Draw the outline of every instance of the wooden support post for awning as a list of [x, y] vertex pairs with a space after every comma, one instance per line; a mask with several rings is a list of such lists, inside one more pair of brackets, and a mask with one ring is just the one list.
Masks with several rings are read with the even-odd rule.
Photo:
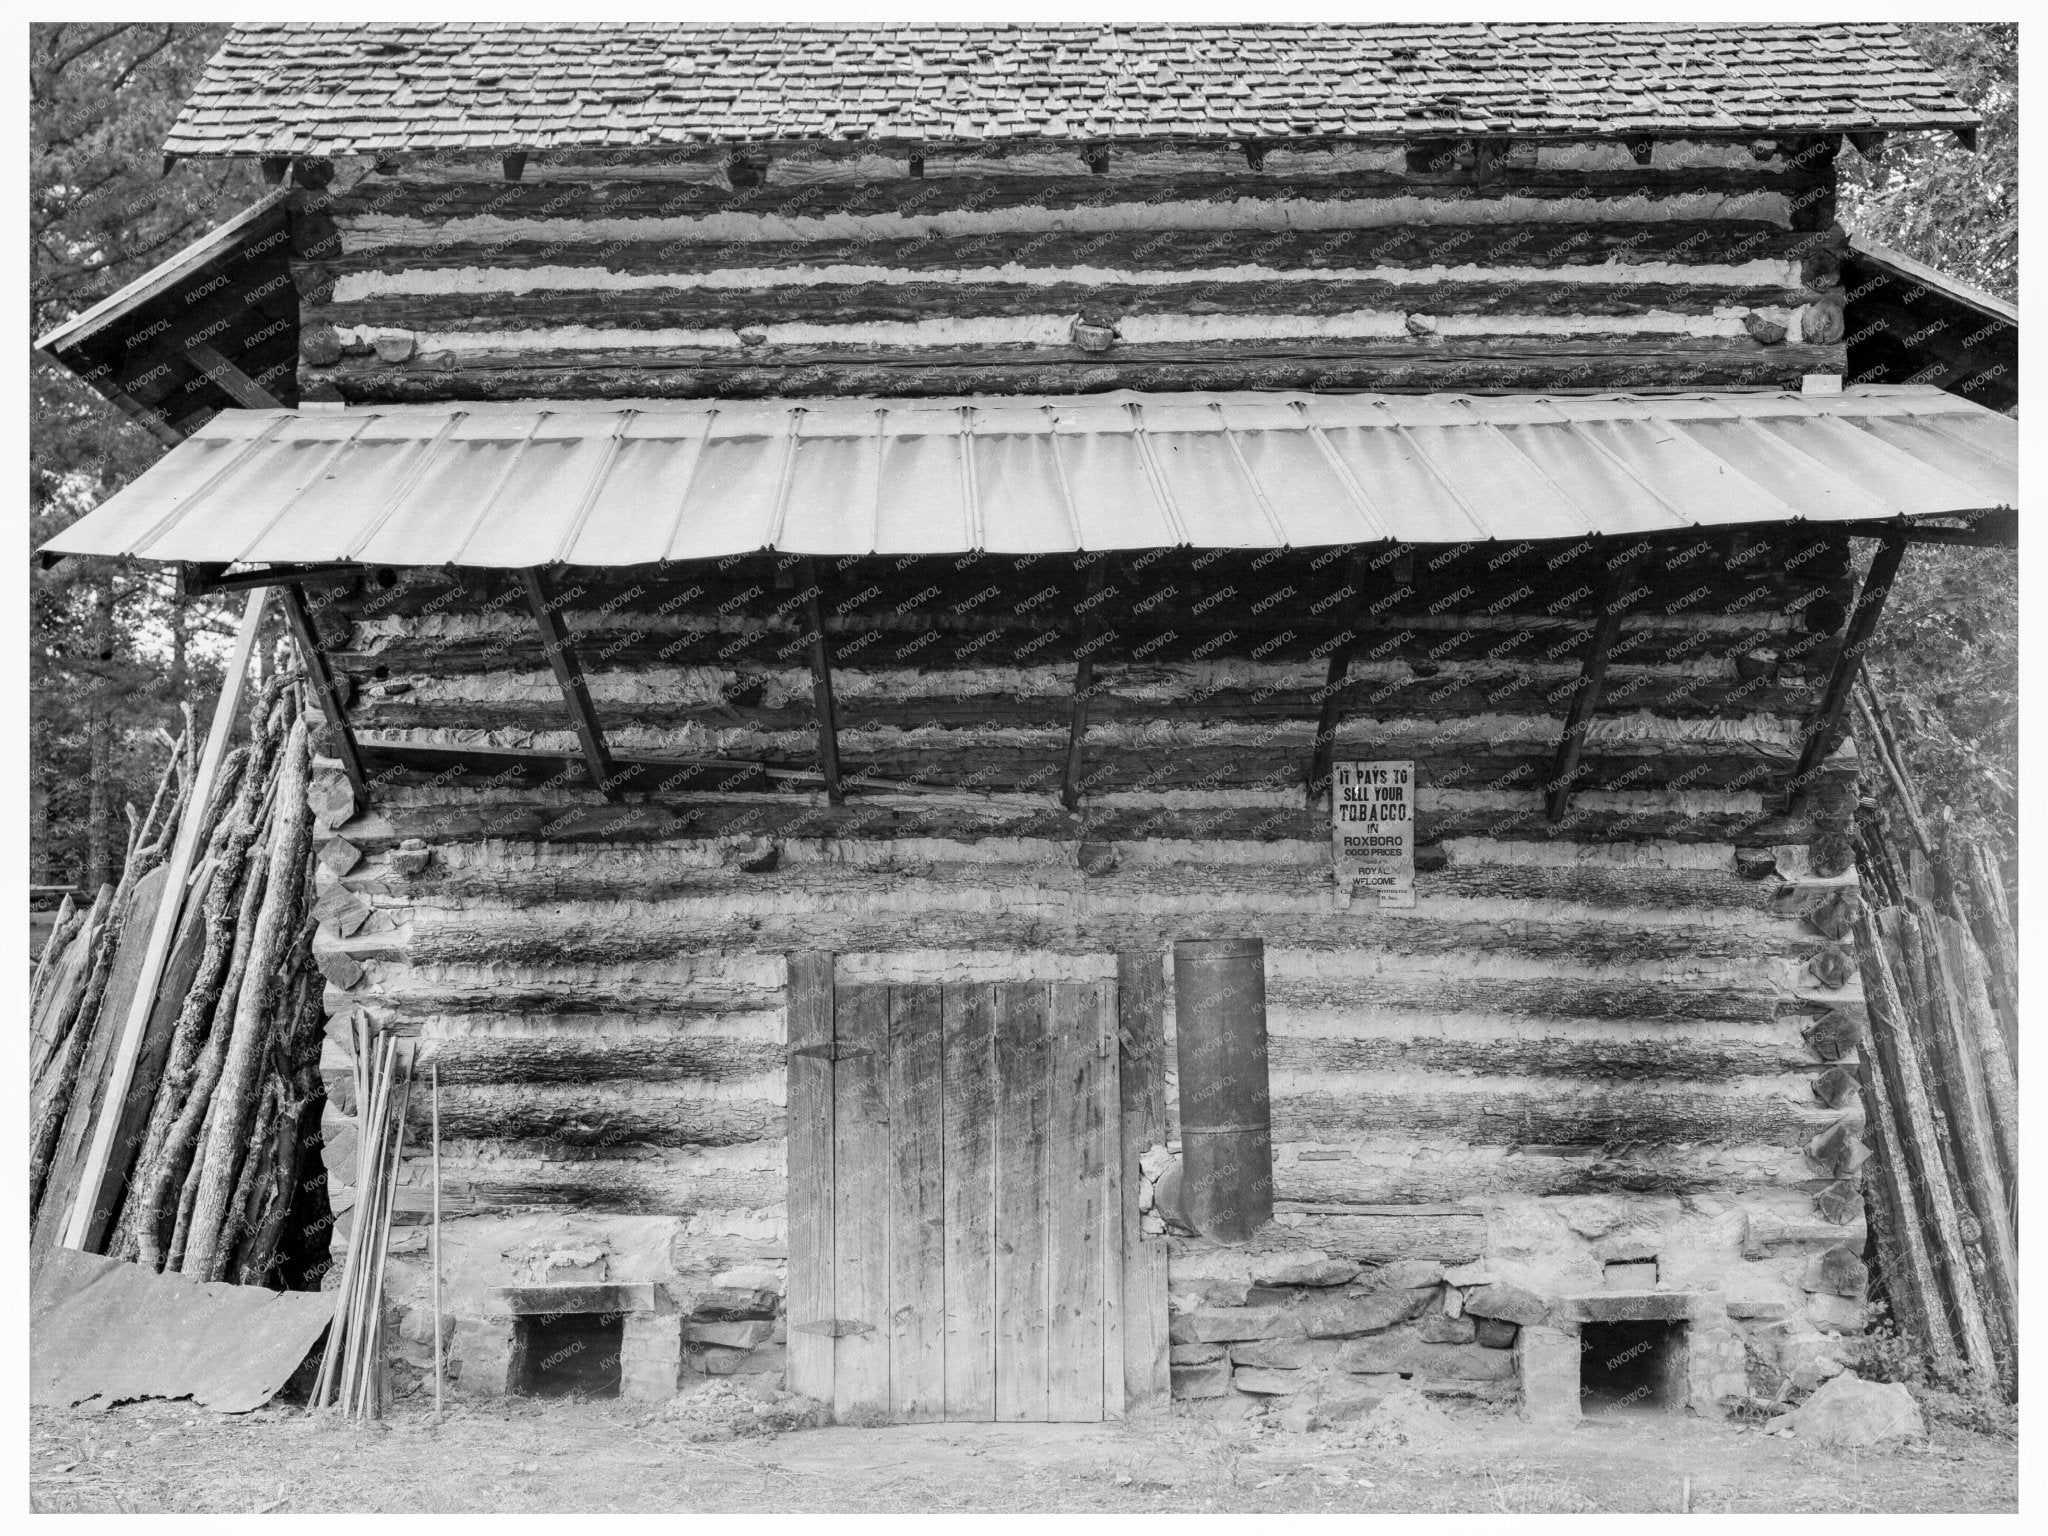
[[354, 584], [366, 576], [367, 568], [352, 562], [327, 562], [303, 564], [283, 564], [232, 572], [224, 564], [181, 562], [178, 567], [181, 595], [188, 598], [205, 596], [220, 592], [313, 582]]
[[541, 569], [527, 566], [519, 574], [545, 651], [569, 711], [589, 778], [606, 800], [619, 800], [620, 794], [610, 755], [590, 698], [585, 679], [559, 611], [549, 597]]
[[283, 586], [284, 609], [311, 687], [335, 739], [336, 751], [360, 805], [367, 808], [370, 798], [368, 780], [357, 743], [302, 586], [295, 582]]
[[823, 629], [818, 577], [812, 562], [805, 560], [800, 573], [807, 592], [805, 614], [809, 640], [809, 663], [812, 675], [819, 771], [824, 781], [828, 802], [835, 805], [843, 802], [836, 730], [836, 713], [827, 647]]
[[1610, 568], [1599, 599], [1599, 611], [1586, 658], [1572, 694], [1552, 764], [1546, 808], [1548, 819], [1554, 824], [1562, 821], [1567, 813], [1571, 790], [1578, 776], [1585, 732], [1602, 690], [1611, 650], [1619, 633], [1626, 599], [1640, 562], [1640, 555], [1621, 560]]
[[1910, 540], [1907, 529], [1886, 532], [1872, 561], [1842, 633], [1841, 643], [1819, 706], [1805, 734], [1805, 744], [1790, 786], [1795, 795], [1804, 791], [1815, 771], [1839, 748], [1846, 728], [1846, 710], [1854, 680]]
[[1091, 696], [1093, 689], [1093, 648], [1090, 643], [1096, 633], [1092, 615], [1099, 606], [1104, 586], [1104, 560], [1099, 555], [1091, 566], [1086, 583], [1087, 598], [1076, 634], [1079, 643], [1067, 749], [1060, 792], [1061, 803], [1069, 812], [1079, 809]]

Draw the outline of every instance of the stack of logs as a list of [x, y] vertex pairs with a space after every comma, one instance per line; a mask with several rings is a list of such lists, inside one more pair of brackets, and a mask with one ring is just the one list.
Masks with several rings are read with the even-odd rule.
[[315, 1147], [320, 1101], [321, 981], [310, 960], [313, 935], [307, 733], [300, 721], [302, 684], [275, 670], [252, 702], [247, 740], [226, 755], [211, 786], [194, 787], [197, 759], [186, 738], [148, 816], [139, 821], [122, 878], [87, 913], [59, 920], [37, 978], [31, 1193], [37, 1251], [63, 1239], [84, 1173], [87, 1151], [139, 982], [148, 938], [168, 872], [161, 867], [184, 815], [202, 815], [193, 865], [115, 1133], [108, 1181], [113, 1200], [88, 1223], [85, 1247], [201, 1279], [272, 1285], [305, 1151]]
[[1939, 1379], [2016, 1400], [2018, 1335], [2017, 1242], [2017, 953], [2011, 901], [1995, 857], [1945, 821], [1931, 828], [1905, 768], [1887, 712], [1865, 676], [1856, 693], [1866, 761], [1875, 760], [1898, 814], [1884, 819], [1907, 835], [1893, 838], [1877, 816], [1859, 818], [1857, 860], [1870, 903], [1857, 932], [1869, 1023], [1861, 1085], [1873, 1154], [1864, 1179], [1881, 1277], [1895, 1317]]

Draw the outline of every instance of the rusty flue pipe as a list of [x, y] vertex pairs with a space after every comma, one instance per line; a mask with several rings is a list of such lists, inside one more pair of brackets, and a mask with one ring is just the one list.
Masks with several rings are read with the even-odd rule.
[[1182, 1175], [1181, 1202], [1187, 1223], [1202, 1235], [1226, 1242], [1243, 1242], [1273, 1217], [1273, 1192], [1263, 942], [1255, 938], [1179, 941], [1173, 946]]

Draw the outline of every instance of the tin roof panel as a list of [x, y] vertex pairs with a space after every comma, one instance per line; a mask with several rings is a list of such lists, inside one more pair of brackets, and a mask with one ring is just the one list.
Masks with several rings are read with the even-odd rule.
[[1836, 395], [1522, 396], [1109, 395], [1004, 399], [581, 403], [565, 409], [418, 406], [224, 413], [44, 548], [52, 552], [203, 562], [317, 562], [340, 558], [392, 565], [632, 564], [770, 549], [817, 555], [1195, 547], [1308, 547], [1396, 538], [1419, 545], [1639, 533], [1701, 525], [1968, 514], [2017, 504], [2017, 421], [1953, 396], [1913, 386], [1865, 386]]

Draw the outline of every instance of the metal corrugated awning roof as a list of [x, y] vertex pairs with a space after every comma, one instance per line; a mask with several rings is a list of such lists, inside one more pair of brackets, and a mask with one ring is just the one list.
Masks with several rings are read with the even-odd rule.
[[2013, 509], [2017, 496], [2017, 422], [1936, 389], [1873, 386], [1832, 395], [1734, 394], [1646, 397], [1128, 393], [1060, 397], [732, 402], [565, 402], [226, 412], [46, 547], [46, 551], [210, 563], [355, 561], [388, 566], [624, 565], [771, 550], [820, 555], [1326, 546], [1391, 540], [1427, 544], [1639, 534], [1781, 521], [1850, 522]]

